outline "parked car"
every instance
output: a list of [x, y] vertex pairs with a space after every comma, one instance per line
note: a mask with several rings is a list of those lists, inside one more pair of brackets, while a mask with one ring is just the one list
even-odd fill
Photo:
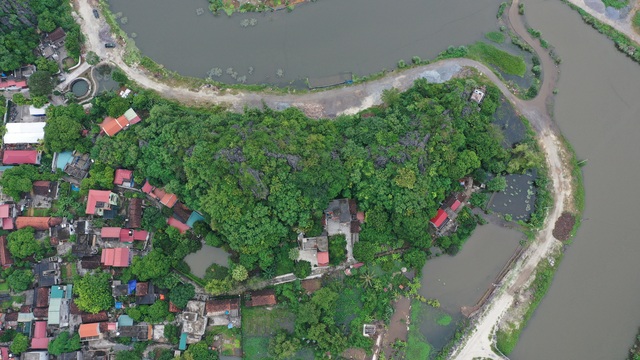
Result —
[[95, 18], [99, 18], [99, 13], [97, 9], [93, 9], [93, 14]]
[[116, 46], [116, 44], [112, 42], [107, 42], [109, 43], [105, 43], [105, 47], [108, 48], [115, 48]]

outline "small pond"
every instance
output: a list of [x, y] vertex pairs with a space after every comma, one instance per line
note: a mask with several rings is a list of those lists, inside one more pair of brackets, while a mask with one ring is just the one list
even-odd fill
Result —
[[[523, 236], [520, 232], [490, 223], [476, 229], [456, 256], [443, 255], [428, 260], [422, 271], [420, 295], [428, 299], [437, 299], [442, 306], [438, 309], [425, 307], [422, 319], [419, 325], [420, 332], [431, 345], [437, 350], [441, 349], [455, 333], [456, 323], [462, 319], [461, 308], [465, 306], [472, 307], [489, 287], [518, 246], [520, 240]], [[452, 320], [450, 324], [446, 325], [437, 322], [446, 315], [451, 316]]]
[[503, 98], [500, 105], [494, 115], [493, 124], [500, 130], [503, 135], [502, 143], [503, 147], [509, 149], [526, 139], [526, 127], [511, 104]]
[[530, 171], [525, 174], [510, 174], [505, 176], [506, 182], [506, 186], [505, 190], [494, 194], [491, 199], [487, 208], [496, 213], [503, 215], [510, 214], [514, 221], [522, 220], [527, 221], [530, 217], [531, 213], [535, 210], [536, 190], [534, 182], [536, 178], [535, 172]]
[[71, 89], [75, 96], [79, 98], [84, 96], [88, 93], [89, 89], [89, 84], [86, 80], [82, 79], [77, 79], [72, 83], [71, 88]]
[[113, 68], [108, 65], [102, 65], [95, 68], [92, 74], [94, 79], [97, 84], [97, 93], [100, 93], [119, 89], [119, 84], [112, 79], [112, 74]]
[[218, 248], [207, 245], [203, 245], [202, 249], [197, 252], [187, 255], [184, 260], [190, 267], [192, 274], [201, 278], [204, 278], [207, 269], [211, 264], [215, 263], [219, 265], [227, 267], [228, 263], [229, 254], [221, 248]]

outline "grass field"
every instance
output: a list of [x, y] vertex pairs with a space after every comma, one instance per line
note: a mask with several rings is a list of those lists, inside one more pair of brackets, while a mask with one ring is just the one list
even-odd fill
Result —
[[471, 58], [485, 63], [494, 66], [506, 74], [523, 77], [526, 71], [526, 65], [523, 57], [510, 54], [491, 45], [483, 42], [477, 42], [468, 48], [469, 50], [468, 56]]
[[632, 22], [634, 30], [638, 33], [640, 33], [640, 11], [636, 11], [636, 12], [633, 17]]
[[620, 9], [624, 7], [628, 4], [628, 1], [626, 0], [602, 0], [603, 3], [608, 7], [612, 7], [618, 9]]
[[255, 307], [257, 308], [244, 308], [242, 311], [242, 322], [243, 342], [242, 346], [246, 359], [264, 359], [268, 358], [267, 351], [270, 337], [277, 331], [281, 329], [293, 330], [294, 315], [286, 309], [280, 308], [276, 308], [271, 310]]
[[495, 32], [490, 32], [485, 34], [485, 38], [496, 43], [502, 43], [505, 41], [505, 37], [503, 33], [493, 31]]

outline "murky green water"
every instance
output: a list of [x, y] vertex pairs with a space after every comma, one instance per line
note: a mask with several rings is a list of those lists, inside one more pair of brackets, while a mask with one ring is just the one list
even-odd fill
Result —
[[[114, 13], [121, 12], [126, 19], [123, 30], [136, 35], [135, 41], [142, 52], [168, 68], [190, 76], [203, 77], [214, 67], [221, 68], [223, 75], [217, 80], [235, 83], [239, 77], [246, 76], [247, 83], [285, 83], [310, 77], [324, 77], [347, 71], [362, 75], [395, 68], [400, 58], [410, 63], [412, 55], [430, 59], [451, 45], [464, 45], [482, 38], [485, 32], [496, 30], [495, 16], [500, 0], [494, 0], [347, 0], [323, 0], [300, 6], [290, 13], [284, 11], [262, 14], [239, 14], [229, 17], [222, 15], [215, 17], [207, 10], [207, 0], [108, 0]], [[256, 18], [256, 25], [243, 27], [242, 22]], [[226, 73], [229, 68], [237, 74], [235, 79]], [[197, 8], [206, 9], [203, 15], [196, 15]], [[278, 69], [283, 70], [283, 77], [277, 75]]]

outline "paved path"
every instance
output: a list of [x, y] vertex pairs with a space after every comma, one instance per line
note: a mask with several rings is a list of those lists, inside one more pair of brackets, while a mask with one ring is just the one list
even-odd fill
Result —
[[75, 69], [70, 73], [66, 75], [65, 81], [62, 82], [56, 86], [56, 89], [60, 91], [64, 91], [71, 82], [77, 78], [83, 73], [92, 67], [85, 61], [83, 61], [82, 64]]

